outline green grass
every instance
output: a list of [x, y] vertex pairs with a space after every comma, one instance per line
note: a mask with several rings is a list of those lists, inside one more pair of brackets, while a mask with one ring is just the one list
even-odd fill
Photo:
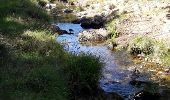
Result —
[[154, 51], [154, 47], [155, 41], [147, 37], [146, 37], [138, 36], [140, 37], [136, 37], [133, 41], [134, 42], [130, 43], [129, 48], [130, 53], [133, 54], [143, 54], [148, 55], [153, 53]]
[[164, 67], [169, 66], [170, 62], [169, 64], [170, 60], [170, 54], [168, 44], [164, 41], [165, 42], [161, 41], [158, 41], [149, 37], [139, 36], [137, 37], [129, 44], [128, 49], [129, 53], [133, 54], [131, 55], [136, 55], [141, 54], [145, 56], [149, 57], [150, 60], [156, 63], [159, 63], [164, 65], [166, 66]]
[[[163, 56], [162, 57], [161, 59], [162, 61], [165, 65], [170, 65], [170, 52], [169, 52]], [[170, 66], [168, 66], [168, 67], [169, 67]]]
[[[0, 95], [0, 99], [4, 99], [21, 100], [25, 99], [26, 100], [40, 100], [38, 99], [47, 100], [57, 99], [62, 100], [67, 100], [68, 94], [69, 94], [69, 90], [67, 85], [67, 81], [62, 78], [61, 74], [62, 70], [58, 69], [61, 68], [57, 65], [56, 61], [59, 57], [59, 53], [63, 53], [61, 46], [56, 43], [53, 39], [54, 38], [47, 39], [50, 37], [44, 37], [45, 32], [28, 32], [30, 33], [26, 35], [31, 37], [27, 38], [25, 38], [25, 34], [24, 33], [24, 38], [17, 43], [17, 50], [12, 51], [10, 49], [9, 54], [3, 55], [1, 55], [3, 60], [4, 60], [1, 64], [0, 86], [1, 90]], [[4, 45], [2, 45], [1, 50], [3, 54], [8, 53], [7, 48], [6, 49]], [[30, 36], [33, 35], [32, 37]]]
[[109, 33], [111, 33], [111, 39], [114, 40], [115, 38], [119, 37], [120, 34], [119, 33], [116, 28], [116, 24], [129, 17], [128, 16], [126, 13], [122, 13], [116, 12], [115, 17], [115, 18], [106, 23], [106, 25], [105, 26]]
[[64, 67], [64, 69], [67, 73], [67, 76], [69, 76], [69, 82], [71, 90], [75, 97], [74, 98], [82, 95], [83, 96], [87, 96], [97, 94], [95, 93], [98, 87], [98, 81], [100, 77], [100, 71], [102, 63], [99, 63], [99, 59], [93, 56], [88, 55], [84, 54], [82, 54], [78, 56], [70, 56], [67, 62], [69, 63]]
[[118, 32], [116, 30], [116, 24], [115, 26], [116, 21], [115, 20], [117, 19], [111, 21], [106, 24], [106, 27], [109, 33], [111, 33], [111, 38], [114, 40], [117, 36], [118, 38]]
[[[96, 91], [98, 80], [100, 76], [100, 70], [102, 65], [97, 58], [89, 55], [82, 55], [78, 56], [69, 54], [63, 50], [62, 46], [56, 43], [55, 37], [50, 31], [48, 27], [47, 27], [50, 20], [49, 15], [42, 9], [37, 6], [37, 0], [1, 0], [0, 3], [0, 65], [0, 99], [3, 100], [67, 100], [78, 96], [77, 94], [81, 93], [81, 96], [86, 90], [87, 95], [92, 92]], [[78, 88], [74, 87], [78, 86]]]
[[[1, 90], [0, 98], [3, 100], [11, 100], [9, 99], [16, 100], [40, 100], [38, 99], [47, 100], [51, 100], [55, 99], [60, 100], [67, 100], [68, 92], [66, 86], [67, 85], [63, 79], [62, 79], [60, 74], [56, 67], [48, 65], [39, 66], [41, 65], [37, 66], [37, 68], [31, 68], [30, 72], [29, 69], [24, 66], [22, 66], [22, 68], [13, 69], [11, 68], [8, 69], [9, 72], [7, 73], [1, 73], [1, 77], [3, 74], [1, 85]], [[23, 67], [27, 71], [24, 72], [23, 69]], [[3, 69], [5, 70], [7, 71], [7, 69]], [[19, 72], [22, 71], [23, 71], [23, 72]], [[28, 65], [27, 67], [29, 67]]]

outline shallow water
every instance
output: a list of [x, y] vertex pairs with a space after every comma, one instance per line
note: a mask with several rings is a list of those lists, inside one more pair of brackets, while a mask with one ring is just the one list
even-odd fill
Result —
[[[100, 60], [105, 63], [105, 64], [102, 70], [102, 76], [100, 80], [99, 81], [99, 85], [105, 92], [112, 93], [117, 93], [126, 99], [128, 99], [132, 97], [132, 95], [133, 95], [143, 89], [138, 87], [129, 84], [129, 83], [131, 80], [132, 73], [135, 68], [135, 67], [139, 66], [138, 67], [141, 65], [134, 64], [131, 59], [127, 54], [125, 51], [114, 52], [108, 49], [106, 45], [102, 44], [95, 45], [93, 44], [83, 45], [78, 42], [78, 33], [84, 30], [79, 24], [63, 23], [59, 23], [55, 25], [59, 26], [62, 30], [67, 30], [69, 33], [69, 29], [72, 29], [74, 34], [70, 35], [64, 34], [65, 35], [60, 35], [57, 37], [57, 41], [64, 46], [65, 50], [66, 50], [69, 52], [76, 54], [85, 53], [89, 53], [98, 57], [100, 57]], [[138, 76], [138, 79], [144, 81], [149, 81], [149, 75], [145, 74], [141, 74], [139, 78]]]

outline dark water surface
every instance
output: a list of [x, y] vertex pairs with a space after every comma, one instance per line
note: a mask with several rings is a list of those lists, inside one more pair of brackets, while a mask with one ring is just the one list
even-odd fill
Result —
[[[59, 23], [55, 25], [59, 26], [62, 30], [65, 30], [69, 32], [69, 29], [72, 29], [74, 34], [70, 35], [66, 34], [57, 36], [57, 40], [60, 44], [64, 45], [65, 50], [66, 50], [69, 52], [76, 54], [85, 53], [89, 53], [98, 57], [100, 57], [100, 60], [105, 63], [105, 65], [102, 70], [102, 76], [100, 80], [99, 81], [99, 85], [105, 92], [112, 93], [117, 93], [127, 99], [131, 98], [134, 94], [142, 90], [142, 88], [134, 86], [128, 83], [131, 81], [132, 72], [134, 71], [135, 67], [140, 66], [133, 63], [130, 57], [128, 57], [127, 53], [124, 51], [114, 52], [110, 50], [109, 50], [107, 46], [103, 44], [96, 44], [98, 45], [93, 44], [83, 45], [79, 43], [78, 38], [78, 33], [82, 32], [84, 29], [79, 24], [63, 23]], [[149, 81], [149, 75], [145, 74], [141, 74], [139, 78], [138, 76], [138, 79], [144, 81]]]

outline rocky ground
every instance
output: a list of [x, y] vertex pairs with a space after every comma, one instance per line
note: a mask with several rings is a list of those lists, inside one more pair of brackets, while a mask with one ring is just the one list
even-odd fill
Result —
[[96, 29], [86, 30], [80, 33], [79, 34], [79, 41], [82, 42], [89, 42], [87, 41], [92, 42], [103, 41], [107, 39], [108, 37], [109, 39], [109, 34], [106, 29], [100, 28], [101, 29]]
[[[120, 43], [121, 45], [122, 39], [125, 36], [127, 36], [127, 42], [130, 37], [131, 40], [134, 36], [139, 35], [143, 35], [152, 37], [156, 39], [162, 39], [167, 40], [167, 35], [169, 38], [170, 27], [169, 25], [170, 23], [168, 15], [169, 15], [169, 3], [164, 1], [147, 1], [145, 2], [134, 2], [125, 8], [127, 13], [125, 18], [121, 21], [117, 23], [116, 28], [117, 26], [117, 31], [119, 32], [122, 37], [121, 36], [119, 40], [118, 38], [118, 43]], [[135, 5], [136, 6], [131, 6], [131, 5]], [[125, 40], [126, 42], [126, 39]]]
[[[119, 34], [119, 38], [116, 39], [117, 43], [123, 45], [127, 45], [130, 39], [131, 40], [138, 35], [144, 35], [152, 37], [159, 40], [163, 39], [167, 41], [169, 36], [170, 30], [170, 10], [169, 8], [170, 2], [164, 0], [160, 1], [150, 0], [137, 0], [139, 1], [131, 0], [106, 0], [108, 1], [100, 0], [95, 1], [91, 0], [86, 0], [82, 1], [78, 0], [75, 4], [76, 4], [83, 7], [85, 11], [82, 11], [76, 14], [78, 18], [77, 22], [82, 23], [82, 26], [87, 26], [90, 28], [96, 26], [101, 26], [97, 28], [103, 27], [102, 25], [106, 24], [109, 21], [116, 19], [118, 19], [116, 22], [116, 30]], [[125, 17], [120, 17], [123, 15]]]

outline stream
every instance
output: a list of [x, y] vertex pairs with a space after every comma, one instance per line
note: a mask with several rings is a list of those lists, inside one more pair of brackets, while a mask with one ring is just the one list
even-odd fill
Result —
[[[65, 30], [69, 32], [69, 29], [72, 29], [74, 34], [69, 35], [67, 34], [59, 35], [56, 40], [62, 45], [64, 46], [64, 49], [71, 53], [77, 54], [84, 53], [92, 54], [93, 55], [99, 57], [102, 62], [104, 62], [104, 66], [102, 69], [102, 76], [100, 80], [99, 81], [99, 87], [107, 93], [116, 93], [120, 95], [126, 100], [131, 100], [131, 99], [134, 95], [136, 93], [142, 90], [144, 88], [142, 87], [138, 87], [130, 84], [131, 80], [132, 82], [133, 73], [136, 67], [140, 67], [142, 65], [138, 64], [134, 64], [132, 60], [125, 51], [118, 51], [116, 52], [109, 49], [108, 48], [105, 44], [99, 43], [101, 44], [92, 44], [84, 45], [79, 43], [78, 38], [78, 34], [84, 30], [80, 25], [81, 24], [64, 23], [60, 23], [56, 24], [60, 29]], [[143, 82], [148, 82], [150, 79], [150, 75], [146, 73], [141, 73], [140, 76], [137, 77], [137, 79]]]

